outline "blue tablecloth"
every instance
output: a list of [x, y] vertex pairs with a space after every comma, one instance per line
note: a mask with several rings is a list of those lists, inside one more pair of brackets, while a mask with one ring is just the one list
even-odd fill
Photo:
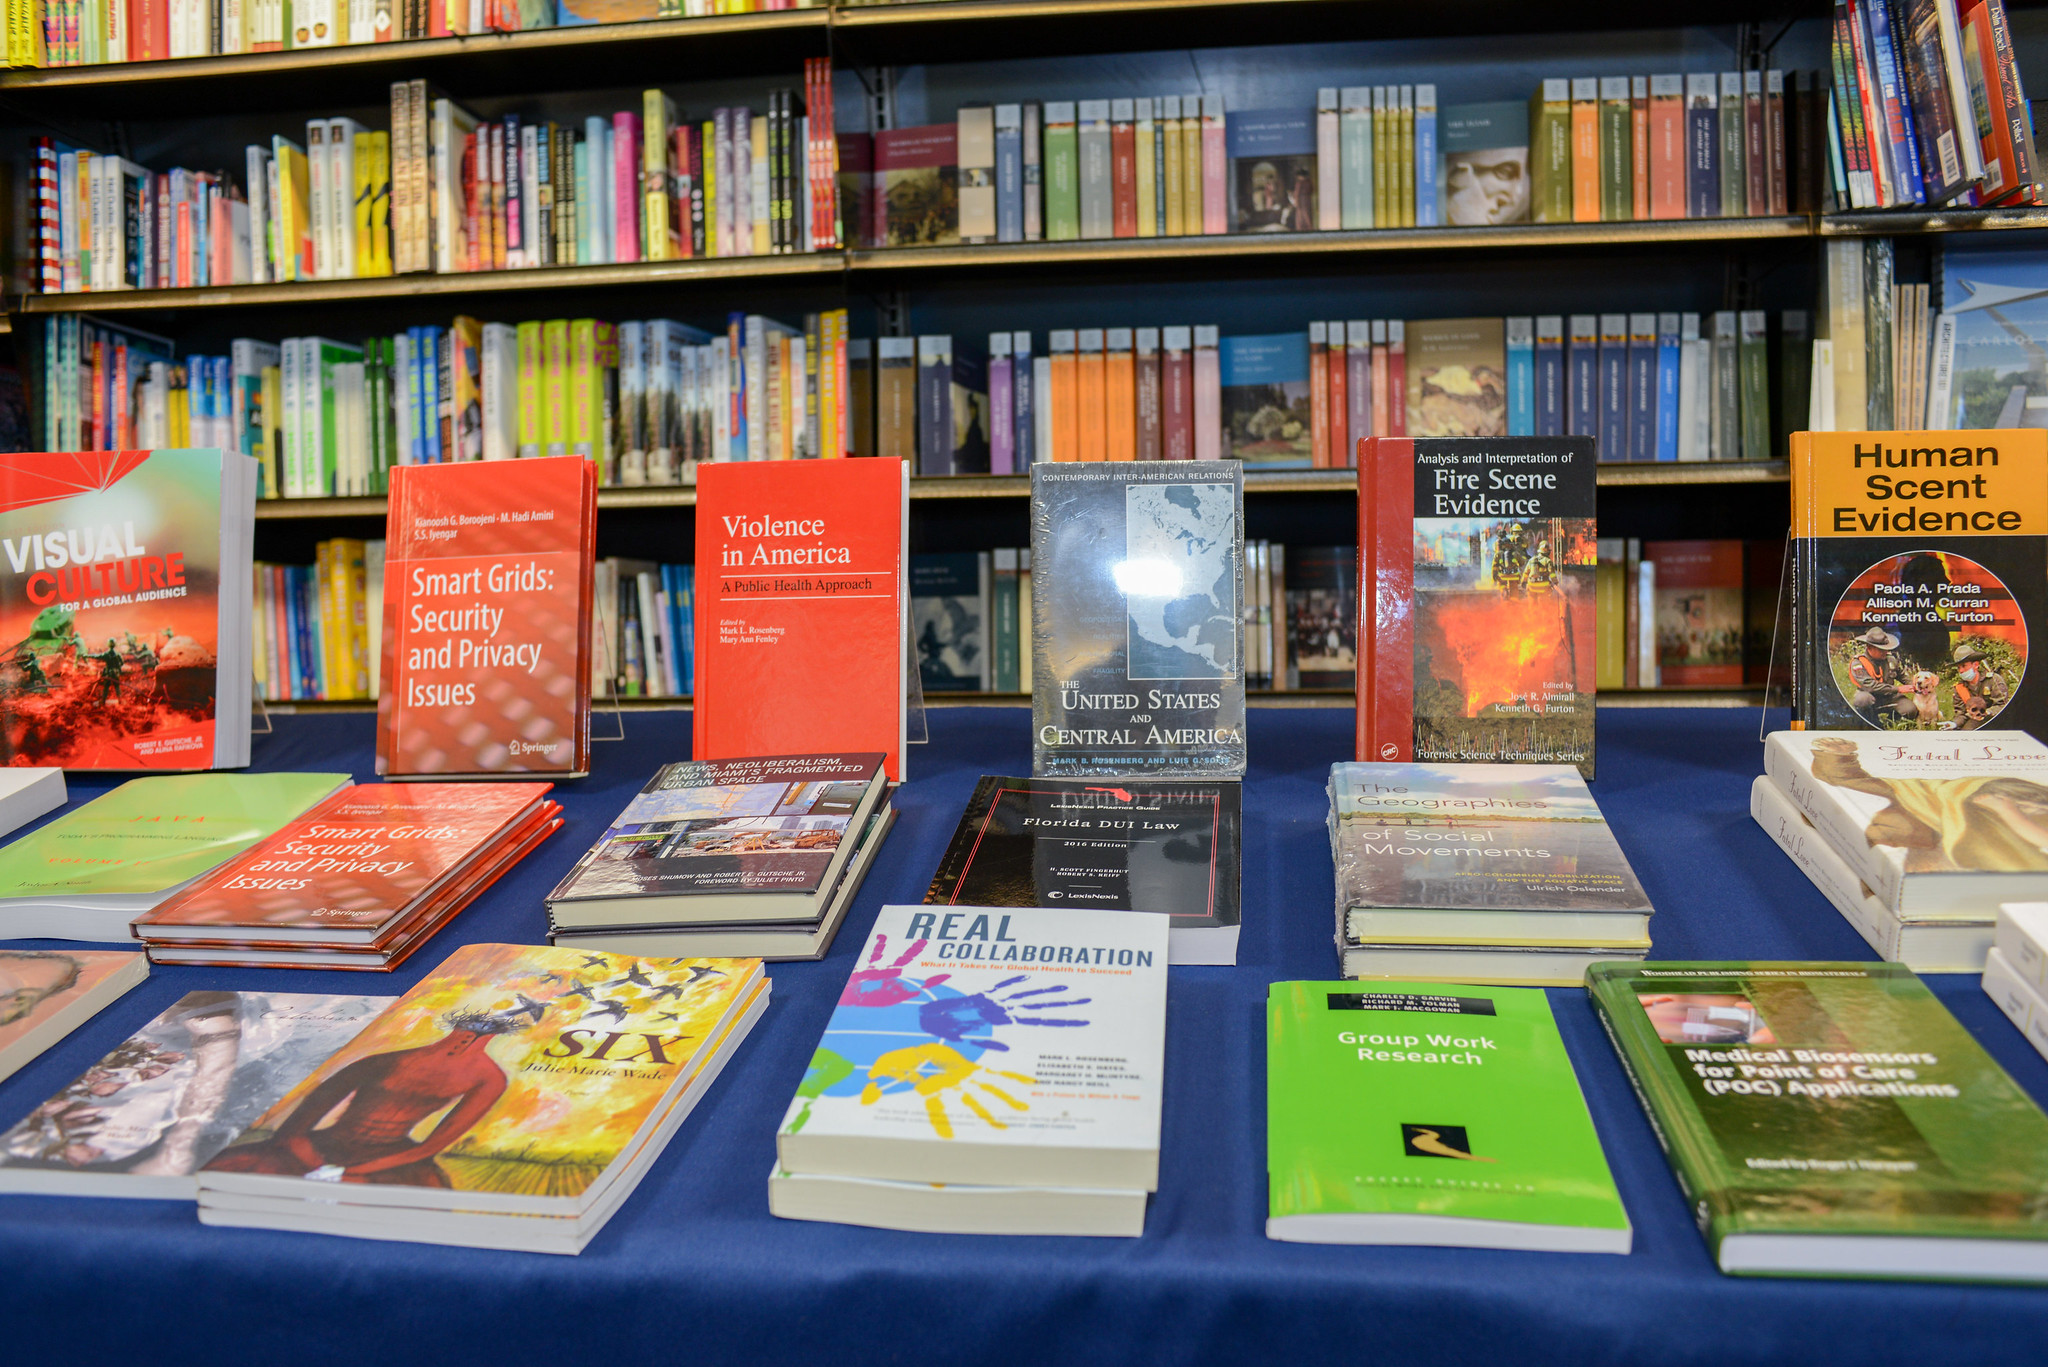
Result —
[[[1716, 1270], [1582, 992], [1550, 994], [1636, 1232], [1628, 1258], [1428, 1249], [1307, 1247], [1265, 1240], [1263, 1004], [1269, 980], [1334, 977], [1332, 877], [1324, 825], [1326, 766], [1351, 754], [1350, 710], [1256, 710], [1251, 716], [1239, 967], [1172, 970], [1161, 1183], [1140, 1240], [921, 1236], [773, 1219], [765, 1204], [775, 1129], [879, 904], [918, 901], [978, 774], [1029, 772], [1029, 728], [1023, 711], [955, 708], [932, 713], [932, 744], [913, 749], [898, 822], [827, 961], [773, 967], [774, 1005], [637, 1193], [579, 1259], [200, 1227], [185, 1203], [0, 1197], [0, 1327], [26, 1361], [263, 1364], [461, 1363], [604, 1367], [711, 1362], [857, 1364], [1252, 1362], [1413, 1364], [1548, 1362], [1666, 1367], [1822, 1360], [2027, 1362], [2048, 1354], [2048, 1290], [1724, 1278]], [[1747, 818], [1747, 790], [1762, 761], [1754, 710], [1640, 710], [1602, 713], [1597, 794], [1654, 903], [1657, 958], [1866, 959], [1866, 945]], [[10, 1124], [178, 996], [197, 987], [399, 992], [462, 942], [541, 940], [544, 894], [660, 762], [687, 756], [688, 716], [680, 712], [629, 715], [626, 743], [598, 744], [593, 776], [561, 787], [565, 829], [394, 975], [158, 968], [151, 980], [0, 1087], [0, 1125]], [[257, 768], [371, 770], [370, 717], [287, 717], [254, 745]], [[2037, 1099], [2048, 1099], [2048, 1069], [1967, 976], [1931, 980], [1951, 1009]], [[109, 785], [75, 780], [76, 799]]]

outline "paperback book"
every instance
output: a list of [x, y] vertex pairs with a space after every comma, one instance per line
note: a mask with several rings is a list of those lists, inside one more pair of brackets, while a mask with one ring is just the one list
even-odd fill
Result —
[[147, 957], [133, 952], [0, 949], [0, 1079], [6, 1078], [143, 981], [148, 975]]
[[1169, 919], [1170, 963], [1235, 964], [1240, 915], [1241, 783], [1122, 780], [1113, 782], [985, 776], [978, 782], [924, 898], [927, 905], [980, 909], [1003, 907], [1078, 907], [1149, 913]]
[[1162, 464], [1035, 464], [1032, 469], [1032, 633], [1034, 773], [1040, 777], [1241, 778], [1246, 766], [1243, 649], [1243, 471], [1236, 463], [1196, 467]]

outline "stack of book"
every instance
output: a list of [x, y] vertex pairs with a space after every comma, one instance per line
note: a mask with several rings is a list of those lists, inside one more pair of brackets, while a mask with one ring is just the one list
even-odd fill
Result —
[[778, 1162], [769, 1179], [770, 1210], [778, 1216], [926, 1232], [1137, 1236], [1142, 1233], [1148, 1193], [1157, 1188], [1168, 917], [1110, 911], [966, 909], [884, 906], [778, 1133]]
[[1754, 817], [1881, 957], [1923, 972], [1984, 972], [2000, 903], [2048, 899], [2048, 865], [2028, 827], [2016, 829], [2008, 797], [2034, 803], [2048, 781], [2048, 748], [2023, 731], [1970, 731], [1964, 744], [1951, 739], [1903, 745], [1890, 733], [1800, 731], [1772, 732], [1765, 745], [1765, 772], [1752, 786], [1751, 810]]
[[660, 770], [547, 898], [552, 943], [610, 952], [672, 956], [711, 954], [773, 959], [815, 959], [825, 955], [895, 816], [880, 753], [678, 762]]
[[2002, 903], [1997, 913], [1995, 942], [1987, 953], [1981, 986], [2036, 1050], [2048, 1058], [2048, 992], [2048, 903], [2038, 902]]
[[[770, 984], [754, 959], [639, 959], [563, 949], [477, 943], [457, 951], [258, 1117], [198, 1172], [200, 1222], [450, 1245], [577, 1254], [628, 1198], [766, 1007]], [[424, 1139], [411, 1137], [415, 1122], [445, 1111]]]
[[550, 783], [353, 784], [144, 916], [133, 927], [156, 962], [384, 970], [392, 969], [561, 825], [560, 804], [547, 798]]
[[1578, 770], [1566, 765], [1341, 763], [1331, 766], [1329, 819], [1337, 889], [1337, 942], [1345, 976], [1527, 986], [1573, 986], [1592, 964], [1640, 959], [1648, 952], [1651, 906]]

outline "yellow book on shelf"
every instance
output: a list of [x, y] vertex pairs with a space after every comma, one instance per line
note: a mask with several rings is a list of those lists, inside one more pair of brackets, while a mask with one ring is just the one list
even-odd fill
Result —
[[309, 207], [309, 166], [304, 149], [282, 137], [273, 137], [273, 154], [277, 169], [278, 202], [275, 206], [281, 250], [277, 278], [281, 281], [313, 279], [312, 237]]
[[344, 607], [342, 633], [347, 643], [347, 658], [350, 674], [350, 696], [359, 700], [374, 697], [370, 676], [367, 619], [367, 580], [366, 543], [360, 539], [343, 539], [337, 542], [337, 577]]
[[1183, 179], [1184, 169], [1179, 97], [1160, 97], [1157, 101], [1163, 148], [1159, 173], [1164, 182], [1165, 213], [1164, 234], [1170, 236], [1183, 235], [1186, 230], [1183, 223], [1184, 194]]
[[545, 455], [562, 455], [570, 453], [570, 403], [569, 399], [570, 367], [569, 322], [559, 319], [545, 321], [541, 326], [542, 349], [543, 437]]
[[360, 131], [354, 134], [355, 202], [354, 222], [355, 244], [355, 274], [359, 277], [379, 277], [392, 275], [388, 228], [389, 196], [389, 135], [385, 132]]
[[282, 375], [280, 366], [263, 367], [261, 374], [262, 421], [258, 442], [258, 457], [262, 463], [264, 490], [277, 497], [284, 487], [281, 482], [280, 435]]
[[545, 450], [545, 366], [543, 335], [543, 324], [537, 321], [519, 323], [516, 328], [516, 349], [518, 361], [516, 384], [517, 412], [517, 455], [522, 458], [541, 456]]
[[721, 196], [727, 192], [718, 169], [719, 158], [716, 154], [716, 126], [714, 120], [704, 120], [701, 125], [703, 197], [703, 216], [706, 256], [716, 256], [724, 254], [718, 231]]
[[650, 89], [643, 92], [643, 131], [641, 164], [642, 212], [642, 257], [647, 261], [670, 260], [670, 201], [668, 191], [668, 133], [676, 118], [675, 102], [660, 90]]

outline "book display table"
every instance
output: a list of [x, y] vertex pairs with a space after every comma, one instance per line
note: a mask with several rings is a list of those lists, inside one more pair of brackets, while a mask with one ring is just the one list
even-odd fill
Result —
[[[35, 1357], [228, 1364], [605, 1362], [894, 1363], [1499, 1363], [1508, 1359], [1676, 1364], [2034, 1360], [2048, 1341], [2048, 1289], [1727, 1278], [1717, 1272], [1583, 991], [1552, 990], [1551, 1000], [1636, 1234], [1631, 1256], [1290, 1245], [1266, 1240], [1264, 1006], [1269, 981], [1336, 976], [1325, 782], [1330, 762], [1351, 757], [1350, 709], [1255, 709], [1250, 718], [1239, 967], [1171, 970], [1160, 1183], [1141, 1240], [931, 1236], [773, 1219], [766, 1206], [775, 1131], [879, 905], [919, 901], [979, 775], [1030, 772], [1029, 716], [1022, 709], [942, 708], [930, 712], [931, 744], [911, 748], [898, 822], [825, 962], [769, 965], [775, 996], [766, 1016], [632, 1199], [580, 1258], [200, 1227], [190, 1203], [0, 1197], [1, 1301]], [[1870, 959], [1866, 945], [1747, 816], [1749, 785], [1763, 762], [1755, 710], [1609, 709], [1600, 715], [1596, 796], [1656, 908], [1654, 959]], [[689, 715], [679, 712], [629, 714], [625, 742], [593, 745], [593, 776], [556, 787], [568, 824], [393, 975], [156, 967], [152, 979], [0, 1086], [0, 1126], [10, 1125], [184, 992], [205, 988], [399, 993], [464, 942], [541, 942], [544, 895], [661, 763], [688, 757]], [[372, 717], [287, 716], [253, 742], [255, 768], [372, 772]], [[1928, 979], [1947, 1006], [2037, 1100], [2048, 1101], [2048, 1068], [1980, 990], [1974, 975]], [[74, 804], [113, 785], [81, 775], [70, 784]]]

